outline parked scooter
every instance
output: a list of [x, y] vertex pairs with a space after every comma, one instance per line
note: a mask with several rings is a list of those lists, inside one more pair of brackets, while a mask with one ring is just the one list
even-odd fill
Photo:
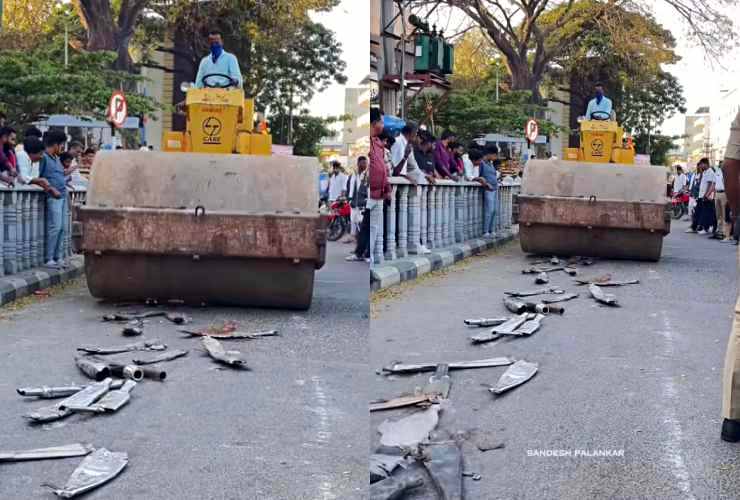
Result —
[[351, 232], [351, 207], [346, 198], [340, 198], [331, 204], [331, 212], [329, 216], [329, 221], [327, 239], [330, 241], [337, 241], [346, 233]]
[[688, 206], [690, 197], [688, 192], [684, 191], [679, 191], [681, 192], [674, 193], [672, 197], [672, 215], [673, 219], [679, 219], [683, 216], [688, 214]]

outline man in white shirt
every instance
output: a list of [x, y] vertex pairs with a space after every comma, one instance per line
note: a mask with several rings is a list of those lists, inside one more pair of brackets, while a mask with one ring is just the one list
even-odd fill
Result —
[[[392, 175], [404, 177], [408, 180], [415, 186], [427, 179], [425, 172], [418, 165], [414, 151], [414, 147], [418, 142], [418, 129], [416, 125], [408, 122], [402, 129], [391, 148]], [[410, 253], [424, 254], [428, 254], [432, 252], [419, 241], [417, 242], [410, 242], [409, 249]], [[409, 197], [414, 197], [419, 195], [418, 189], [411, 188], [409, 192]], [[419, 211], [412, 215], [412, 219], [419, 222], [421, 215], [419, 206]]]
[[[22, 184], [30, 184], [32, 180], [38, 178], [39, 174], [39, 166], [38, 159], [34, 162], [28, 153], [25, 142], [30, 138], [34, 138], [41, 142], [43, 134], [37, 127], [30, 127], [24, 131], [24, 144], [19, 144], [16, 148], [16, 155], [18, 166], [18, 182]], [[42, 154], [43, 152], [43, 144], [42, 146]], [[36, 143], [33, 143], [35, 148]]]
[[674, 178], [673, 191], [674, 195], [684, 191], [686, 187], [687, 183], [687, 177], [683, 170], [681, 166], [676, 166], [676, 174]]
[[42, 140], [32, 135], [24, 139], [23, 150], [17, 153], [19, 169], [19, 174], [18, 179], [20, 183], [28, 185], [33, 184], [40, 186], [44, 189], [48, 189], [48, 183], [46, 179], [39, 177], [39, 164], [44, 152], [44, 146]]
[[473, 142], [468, 145], [468, 150], [462, 157], [464, 168], [464, 177], [466, 181], [473, 181], [473, 179], [477, 179], [479, 176], [479, 166], [475, 165], [471, 160], [469, 154], [471, 150], [480, 150], [482, 147], [475, 142]]
[[696, 232], [698, 228], [698, 234], [703, 235], [707, 234], [708, 230], [716, 227], [716, 217], [714, 205], [715, 185], [715, 178], [714, 171], [709, 165], [709, 160], [703, 157], [697, 165], [697, 171], [701, 176], [699, 183], [699, 192], [697, 200], [696, 213], [695, 222], [687, 232]]
[[343, 169], [341, 165], [338, 161], [334, 161], [332, 164], [333, 171], [329, 179], [329, 205], [338, 199], [338, 198], [346, 196], [346, 187], [348, 178], [346, 174], [343, 173]]
[[715, 208], [717, 220], [717, 231], [721, 230], [723, 237], [722, 242], [732, 243], [730, 224], [726, 216], [727, 199], [725, 192], [724, 178], [721, 165], [716, 168], [714, 173], [715, 181]]

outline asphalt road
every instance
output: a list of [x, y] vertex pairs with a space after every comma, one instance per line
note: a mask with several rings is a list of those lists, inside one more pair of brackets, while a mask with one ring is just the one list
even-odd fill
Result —
[[[345, 263], [346, 245], [331, 244], [327, 264], [318, 274], [313, 307], [307, 312], [227, 308], [185, 309], [194, 319], [193, 328], [222, 320], [235, 320], [247, 331], [278, 329], [282, 336], [251, 341], [232, 341], [228, 346], [242, 350], [252, 371], [221, 369], [199, 350], [199, 340], [182, 339], [174, 326], [158, 317], [147, 322], [144, 337], [161, 339], [172, 348], [191, 349], [187, 357], [163, 364], [169, 375], [164, 383], [146, 381], [135, 387], [130, 404], [111, 416], [72, 416], [54, 424], [31, 426], [21, 415], [47, 402], [25, 400], [15, 394], [15, 387], [86, 381], [73, 362], [76, 347], [82, 344], [117, 345], [129, 342], [119, 334], [120, 328], [100, 321], [101, 315], [116, 310], [91, 298], [82, 283], [18, 310], [0, 309], [0, 449], [25, 449], [81, 442], [129, 453], [130, 464], [116, 480], [84, 497], [91, 499], [301, 499], [320, 500], [365, 498], [367, 487], [367, 402], [371, 380], [367, 367], [368, 303], [368, 266], [363, 263]], [[70, 459], [0, 465], [0, 498], [4, 500], [56, 498], [41, 483], [63, 485], [81, 459]]]
[[[541, 330], [530, 338], [511, 338], [482, 346], [471, 345], [467, 337], [478, 330], [469, 330], [462, 324], [464, 318], [506, 315], [501, 299], [504, 291], [536, 288], [531, 276], [520, 274], [529, 260], [514, 242], [498, 252], [471, 260], [447, 274], [420, 281], [374, 303], [370, 341], [373, 370], [394, 360], [429, 362], [477, 359], [504, 355], [539, 363], [539, 372], [530, 382], [496, 398], [481, 384], [494, 384], [506, 368], [490, 368], [452, 372], [451, 409], [442, 413], [438, 428], [440, 436], [478, 428], [504, 442], [506, 448], [480, 453], [469, 440], [463, 443], [465, 469], [482, 475], [481, 481], [463, 480], [467, 499], [574, 499], [578, 498], [733, 499], [740, 497], [740, 447], [719, 440], [722, 368], [737, 290], [737, 247], [683, 233], [687, 223], [679, 222], [667, 238], [660, 263], [598, 262], [582, 271], [582, 277], [610, 273], [617, 279], [640, 278], [640, 285], [607, 289], [618, 296], [622, 308], [600, 307], [564, 273], [552, 273], [553, 283], [583, 296], [565, 304], [565, 316], [546, 318]], [[403, 377], [374, 376], [372, 398], [393, 397], [423, 385], [429, 374]], [[386, 418], [395, 419], [414, 412], [408, 409], [374, 413], [371, 418], [371, 450], [378, 441], [376, 426]], [[576, 456], [576, 450], [623, 450], [623, 456]], [[536, 456], [546, 450], [563, 450], [567, 456]]]

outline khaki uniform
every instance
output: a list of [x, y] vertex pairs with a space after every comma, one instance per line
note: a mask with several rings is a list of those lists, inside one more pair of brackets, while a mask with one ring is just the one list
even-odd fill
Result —
[[[740, 420], [740, 297], [738, 297], [734, 312], [734, 320], [728, 344], [725, 361], [723, 383], [723, 402], [722, 417], [727, 419]], [[740, 111], [732, 125], [729, 140], [725, 156], [726, 160], [733, 160], [740, 161]], [[739, 269], [740, 267], [740, 252], [739, 254]]]

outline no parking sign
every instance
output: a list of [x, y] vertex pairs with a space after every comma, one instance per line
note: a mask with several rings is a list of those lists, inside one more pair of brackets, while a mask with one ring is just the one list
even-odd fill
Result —
[[108, 117], [112, 124], [118, 128], [122, 128], [128, 116], [128, 110], [125, 96], [122, 91], [114, 91], [111, 97], [108, 108]]

